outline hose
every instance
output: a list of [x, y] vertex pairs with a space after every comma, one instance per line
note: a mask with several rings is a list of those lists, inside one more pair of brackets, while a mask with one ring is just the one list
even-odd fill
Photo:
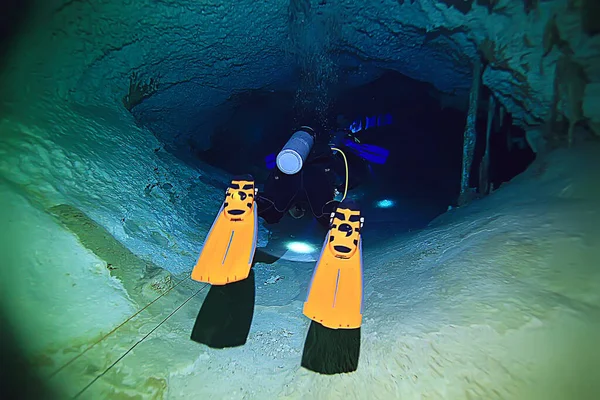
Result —
[[342, 202], [344, 201], [347, 195], [348, 188], [349, 174], [348, 164], [346, 156], [344, 152], [340, 149], [336, 147], [332, 147], [332, 150], [337, 151], [341, 153], [343, 157], [345, 166], [345, 184], [344, 193], [342, 198]]

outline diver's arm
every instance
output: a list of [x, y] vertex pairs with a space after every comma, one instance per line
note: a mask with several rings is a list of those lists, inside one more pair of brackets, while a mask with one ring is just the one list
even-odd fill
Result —
[[333, 151], [327, 143], [323, 142], [318, 142], [314, 144], [309, 160], [311, 163], [315, 163], [328, 162], [333, 156]]

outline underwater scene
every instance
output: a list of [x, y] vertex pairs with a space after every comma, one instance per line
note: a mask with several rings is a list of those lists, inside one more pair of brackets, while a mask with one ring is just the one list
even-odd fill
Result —
[[600, 398], [600, 0], [273, 0], [269, 1], [161, 0], [4, 0], [0, 10], [0, 398], [15, 399], [422, 400], [595, 400]]

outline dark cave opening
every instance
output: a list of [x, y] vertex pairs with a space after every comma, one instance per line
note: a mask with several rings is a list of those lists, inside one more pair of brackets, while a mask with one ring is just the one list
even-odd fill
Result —
[[[361, 143], [379, 146], [389, 150], [387, 161], [382, 165], [362, 161], [368, 168], [357, 168], [361, 163], [353, 162], [350, 154], [350, 179], [360, 183], [348, 193], [360, 203], [371, 220], [377, 222], [393, 222], [405, 229], [420, 228], [456, 203], [460, 189], [463, 137], [467, 115], [464, 109], [443, 106], [434, 87], [427, 83], [414, 80], [394, 71], [387, 71], [370, 83], [357, 87], [342, 90], [331, 96], [327, 121], [298, 112], [294, 91], [254, 90], [232, 95], [229, 100], [229, 114], [213, 131], [210, 137], [210, 147], [204, 151], [194, 151], [195, 157], [232, 175], [252, 174], [260, 185], [265, 182], [270, 172], [266, 160], [269, 155], [277, 154], [295, 129], [302, 125], [307, 125], [331, 135], [341, 128], [347, 128], [352, 122], [376, 116], [389, 116], [391, 124], [359, 131], [354, 134]], [[514, 126], [510, 114], [506, 113], [501, 124], [497, 112], [490, 140], [490, 157], [489, 180], [494, 189], [525, 170], [535, 157], [525, 138], [524, 131]], [[469, 186], [480, 191], [479, 170], [485, 149], [487, 116], [487, 103], [480, 102], [477, 126], [477, 141]], [[489, 91], [484, 87], [480, 99], [489, 98]]]
[[215, 129], [210, 136], [210, 148], [204, 151], [196, 151], [195, 155], [201, 160], [234, 175], [239, 175], [250, 173], [259, 181], [266, 179], [269, 171], [265, 167], [264, 159], [269, 154], [280, 150], [289, 138], [294, 127], [294, 103], [293, 92], [284, 92], [255, 90], [235, 95], [229, 99], [233, 109], [228, 118]]
[[385, 165], [373, 165], [385, 185], [393, 181], [396, 193], [405, 197], [447, 199], [457, 195], [460, 184], [460, 171], [462, 152], [462, 138], [466, 113], [454, 109], [441, 107], [439, 100], [433, 96], [434, 88], [429, 84], [413, 80], [395, 72], [387, 72], [378, 79], [368, 84], [343, 94], [337, 99], [334, 109], [337, 113], [347, 115], [351, 121], [364, 116], [387, 114], [392, 116], [392, 124], [372, 130], [367, 130], [359, 137], [365, 142], [390, 149], [390, 155]]
[[[262, 183], [269, 173], [264, 158], [279, 151], [289, 138], [294, 129], [301, 125], [308, 125], [333, 133], [336, 129], [345, 128], [353, 121], [376, 116], [390, 116], [392, 124], [354, 133], [361, 143], [377, 145], [390, 151], [385, 164], [368, 163], [367, 168], [361, 168], [361, 163], [350, 160], [350, 179], [360, 181], [353, 196], [362, 204], [370, 220], [396, 222], [407, 228], [421, 226], [446, 210], [459, 194], [463, 133], [466, 116], [464, 112], [449, 108], [442, 109], [439, 100], [432, 95], [435, 90], [430, 84], [419, 82], [393, 71], [387, 71], [377, 79], [365, 85], [341, 91], [331, 98], [329, 113], [325, 124], [319, 123], [316, 117], [300, 120], [295, 112], [293, 93], [257, 91], [249, 92], [234, 99], [236, 105], [231, 118], [224, 122], [211, 136], [211, 148], [196, 154], [201, 160], [235, 175], [251, 173]], [[422, 211], [421, 215], [409, 217], [407, 212], [418, 206]], [[384, 200], [395, 205], [394, 209], [378, 209]]]
[[[493, 123], [489, 141], [490, 145], [489, 154], [490, 160], [488, 178], [492, 188], [497, 189], [504, 183], [509, 181], [526, 170], [529, 165], [535, 160], [536, 156], [527, 141], [525, 131], [514, 124], [512, 115], [508, 113], [500, 113], [497, 109], [493, 117]], [[484, 156], [486, 144], [487, 115], [489, 103], [485, 103], [479, 110], [477, 122], [477, 138], [473, 164], [471, 170], [470, 187], [477, 188], [479, 192], [483, 190], [480, 186], [480, 165]], [[489, 98], [491, 91], [485, 87], [480, 95], [483, 98]]]
[[18, 1], [12, 0], [3, 0], [0, 4], [0, 72], [4, 69], [6, 60], [5, 56], [14, 40], [19, 34], [23, 24], [31, 12], [33, 8], [32, 2], [29, 0], [22, 0]]

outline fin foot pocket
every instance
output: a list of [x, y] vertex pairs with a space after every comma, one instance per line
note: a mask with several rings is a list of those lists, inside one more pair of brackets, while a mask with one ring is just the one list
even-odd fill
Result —
[[246, 279], [249, 275], [256, 248], [258, 225], [257, 207], [255, 200], [257, 191], [253, 177], [234, 178], [227, 189], [223, 203], [208, 234], [201, 251], [197, 262], [191, 274], [193, 280], [214, 285], [224, 285]]

